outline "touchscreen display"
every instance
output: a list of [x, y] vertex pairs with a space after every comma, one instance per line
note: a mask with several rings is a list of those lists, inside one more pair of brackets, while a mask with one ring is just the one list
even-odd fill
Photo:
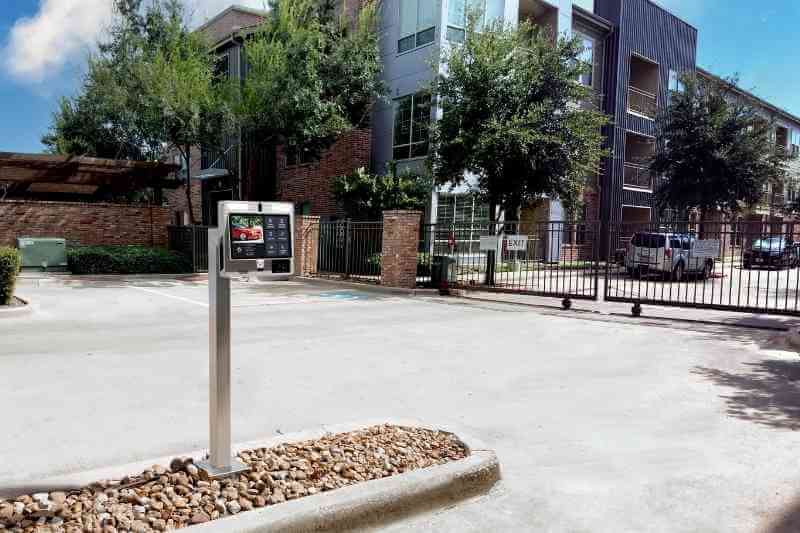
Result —
[[231, 246], [231, 259], [291, 258], [290, 215], [240, 214], [230, 214], [229, 219], [229, 234]]

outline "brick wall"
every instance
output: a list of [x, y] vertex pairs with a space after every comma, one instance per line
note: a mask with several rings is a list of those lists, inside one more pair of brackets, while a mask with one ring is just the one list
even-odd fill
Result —
[[264, 18], [254, 13], [237, 9], [233, 9], [221, 17], [211, 21], [201, 28], [201, 32], [205, 35], [209, 43], [213, 44], [219, 41], [223, 38], [242, 28], [258, 25]]
[[296, 216], [295, 221], [294, 243], [295, 265], [295, 274], [299, 276], [311, 276], [317, 273], [317, 257], [319, 245], [319, 240], [320, 222], [319, 217], [313, 216]]
[[15, 245], [15, 237], [59, 237], [66, 238], [68, 244], [95, 245], [107, 244], [112, 245], [128, 245], [167, 246], [167, 228], [170, 218], [169, 208], [156, 206], [96, 203], [45, 202], [8, 200], [0, 202], [0, 245]]
[[338, 139], [330, 149], [323, 153], [319, 161], [287, 167], [285, 149], [278, 148], [278, 199], [298, 204], [309, 202], [311, 215], [322, 216], [333, 216], [342, 215], [334, 199], [332, 191], [332, 179], [337, 176], [348, 174], [361, 167], [369, 167], [371, 144], [371, 131], [367, 129], [357, 129], [348, 132]]
[[389, 287], [416, 288], [417, 257], [419, 242], [419, 231], [422, 214], [420, 211], [385, 211], [383, 217], [383, 234], [381, 268], [381, 284]]
[[[184, 213], [188, 214], [188, 205], [185, 185], [178, 188], [164, 191], [164, 196], [170, 208], [171, 216], [170, 223], [175, 224], [178, 218], [178, 213]], [[192, 179], [192, 208], [197, 224], [202, 224], [202, 183], [198, 180]], [[192, 176], [196, 176], [202, 169], [201, 151], [199, 147], [192, 147], [190, 155], [190, 167]], [[168, 154], [170, 162], [176, 157], [180, 157], [180, 153], [176, 149]], [[181, 221], [187, 217], [181, 216]], [[186, 220], [187, 224], [191, 222]]]

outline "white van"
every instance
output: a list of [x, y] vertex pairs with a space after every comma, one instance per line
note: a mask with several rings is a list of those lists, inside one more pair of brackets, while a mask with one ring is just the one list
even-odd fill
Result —
[[711, 276], [714, 269], [715, 262], [719, 257], [719, 241], [713, 240], [700, 240], [686, 234], [662, 233], [649, 233], [642, 232], [634, 234], [626, 254], [625, 265], [629, 274], [633, 277], [654, 274], [680, 281], [688, 274], [698, 275], [705, 279]]

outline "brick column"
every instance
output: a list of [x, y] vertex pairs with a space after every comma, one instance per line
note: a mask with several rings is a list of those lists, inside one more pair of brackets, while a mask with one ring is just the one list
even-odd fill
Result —
[[419, 241], [419, 232], [422, 213], [418, 211], [384, 211], [383, 216], [383, 231], [381, 269], [381, 284], [392, 287], [411, 288], [416, 288], [417, 256]]
[[295, 275], [302, 276], [308, 276], [316, 274], [319, 237], [319, 227], [320, 217], [316, 216], [295, 216], [294, 246], [295, 256]]

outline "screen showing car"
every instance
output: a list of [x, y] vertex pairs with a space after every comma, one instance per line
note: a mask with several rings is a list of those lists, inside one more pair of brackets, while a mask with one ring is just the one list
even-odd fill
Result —
[[290, 219], [289, 215], [237, 214], [230, 214], [229, 219], [229, 232], [231, 248], [231, 259], [255, 259], [288, 258], [292, 256]]

